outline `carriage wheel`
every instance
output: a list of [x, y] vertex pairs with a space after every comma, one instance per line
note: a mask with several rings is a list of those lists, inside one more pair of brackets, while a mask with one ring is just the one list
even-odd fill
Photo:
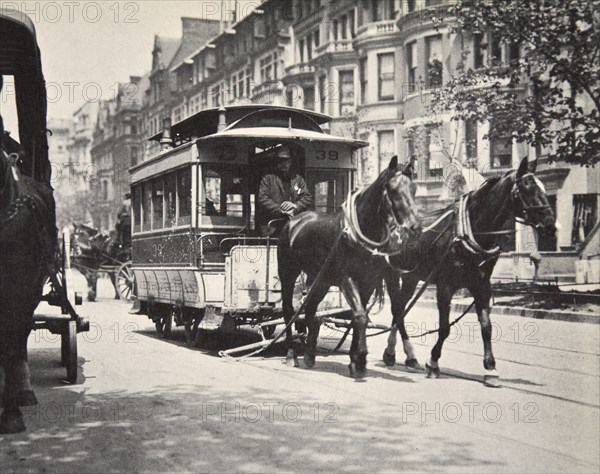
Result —
[[171, 334], [173, 320], [173, 316], [171, 312], [170, 312], [159, 319], [155, 322], [155, 327], [157, 332], [160, 337], [166, 339], [170, 338]]
[[78, 370], [77, 361], [78, 357], [77, 342], [77, 325], [76, 321], [70, 320], [65, 331], [61, 336], [61, 365], [66, 366], [67, 376], [67, 381], [72, 384], [75, 384], [77, 380]]
[[133, 297], [133, 290], [135, 279], [134, 274], [131, 268], [132, 262], [128, 261], [121, 265], [118, 270], [116, 275], [118, 292], [123, 300], [131, 300]]

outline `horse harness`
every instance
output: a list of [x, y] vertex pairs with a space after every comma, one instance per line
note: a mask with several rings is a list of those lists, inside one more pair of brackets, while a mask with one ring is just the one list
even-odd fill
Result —
[[350, 192], [347, 199], [342, 206], [343, 216], [343, 229], [342, 234], [353, 244], [365, 250], [374, 256], [388, 257], [395, 254], [395, 252], [386, 252], [381, 250], [388, 244], [392, 235], [398, 231], [400, 224], [397, 220], [393, 209], [393, 205], [388, 195], [387, 188], [383, 190], [383, 200], [390, 214], [394, 220], [394, 224], [391, 229], [387, 224], [384, 226], [385, 234], [382, 240], [378, 242], [367, 237], [362, 231], [359, 224], [356, 207], [356, 199], [361, 194], [361, 190], [354, 192]]

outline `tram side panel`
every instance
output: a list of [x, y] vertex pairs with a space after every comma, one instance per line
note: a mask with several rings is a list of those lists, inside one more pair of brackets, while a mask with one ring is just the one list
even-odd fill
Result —
[[[237, 311], [246, 310], [252, 312], [259, 312], [268, 308], [273, 308], [276, 313], [282, 311], [281, 285], [278, 274], [277, 251], [276, 245], [271, 246], [247, 245], [240, 245], [233, 248], [226, 260], [225, 275], [225, 296], [224, 310], [229, 311]], [[319, 306], [319, 311], [338, 309], [346, 309], [347, 305], [339, 289], [332, 287], [327, 295]], [[294, 294], [294, 305], [297, 309], [301, 304], [302, 299], [308, 290], [302, 274], [296, 283]]]

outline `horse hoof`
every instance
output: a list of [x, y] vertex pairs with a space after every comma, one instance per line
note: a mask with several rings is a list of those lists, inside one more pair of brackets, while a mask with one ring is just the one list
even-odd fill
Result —
[[288, 367], [299, 367], [299, 365], [297, 357], [295, 352], [292, 348], [287, 351], [286, 357], [286, 361], [285, 362]]
[[425, 368], [426, 374], [426, 378], [440, 378], [440, 371], [439, 367], [432, 367], [427, 362]]
[[26, 406], [33, 406], [38, 404], [38, 401], [33, 391], [34, 390], [22, 390], [17, 394], [16, 399], [17, 406], [25, 407]]
[[313, 368], [315, 364], [315, 355], [307, 354], [305, 353], [303, 360], [306, 367], [309, 368]]
[[383, 360], [386, 365], [386, 366], [390, 367], [395, 365], [396, 361], [396, 359], [395, 354], [388, 354], [387, 351], [384, 350], [383, 356]]
[[413, 359], [406, 359], [405, 364], [406, 367], [413, 370], [419, 370], [419, 372], [422, 368], [418, 362], [417, 359], [411, 358]]
[[489, 371], [495, 373], [485, 374], [484, 377], [484, 385], [488, 387], [495, 388], [500, 388], [501, 384], [499, 380], [499, 375], [495, 372], [497, 371]]
[[18, 409], [12, 409], [7, 411], [3, 411], [0, 417], [0, 434], [12, 434], [24, 432], [26, 428], [21, 411], [17, 408]]
[[363, 380], [366, 378], [366, 374], [367, 372], [366, 368], [358, 368], [356, 364], [352, 362], [348, 365], [350, 376], [355, 379], [359, 380]]

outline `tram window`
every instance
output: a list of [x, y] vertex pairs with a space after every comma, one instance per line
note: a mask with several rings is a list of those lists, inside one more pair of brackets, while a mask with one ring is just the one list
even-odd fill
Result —
[[348, 189], [348, 180], [349, 176], [347, 172], [338, 170], [308, 170], [306, 178], [307, 185], [313, 196], [314, 207], [316, 212], [333, 214], [339, 210], [342, 204], [347, 197]]
[[177, 224], [176, 215], [176, 180], [177, 178], [175, 173], [171, 173], [165, 176], [164, 186], [165, 204], [165, 227], [173, 227]]
[[326, 213], [335, 213], [335, 185], [336, 183], [334, 179], [323, 181], [315, 184], [314, 199], [315, 212]]
[[206, 216], [214, 216], [220, 214], [221, 184], [221, 179], [218, 173], [206, 168], [204, 176], [204, 186], [205, 198], [202, 204], [202, 213]]
[[239, 220], [243, 220], [244, 216], [244, 204], [245, 184], [242, 169], [238, 167], [223, 166], [217, 165], [206, 165], [203, 169], [203, 193], [202, 208], [203, 222], [209, 224], [237, 224]]
[[151, 230], [151, 210], [152, 194], [152, 190], [151, 183], [148, 182], [143, 185], [143, 189], [142, 208], [143, 216], [142, 227], [144, 231]]
[[153, 217], [152, 222], [152, 229], [159, 229], [163, 228], [163, 200], [164, 194], [162, 178], [157, 180], [153, 181], [152, 186], [152, 207], [153, 211], [152, 213]]
[[179, 212], [178, 219], [178, 225], [189, 225], [191, 222], [191, 172], [190, 168], [186, 168], [177, 172], [177, 188]]
[[133, 232], [140, 232], [141, 230], [142, 191], [142, 187], [140, 186], [134, 187], [133, 194], [132, 210], [133, 216]]

